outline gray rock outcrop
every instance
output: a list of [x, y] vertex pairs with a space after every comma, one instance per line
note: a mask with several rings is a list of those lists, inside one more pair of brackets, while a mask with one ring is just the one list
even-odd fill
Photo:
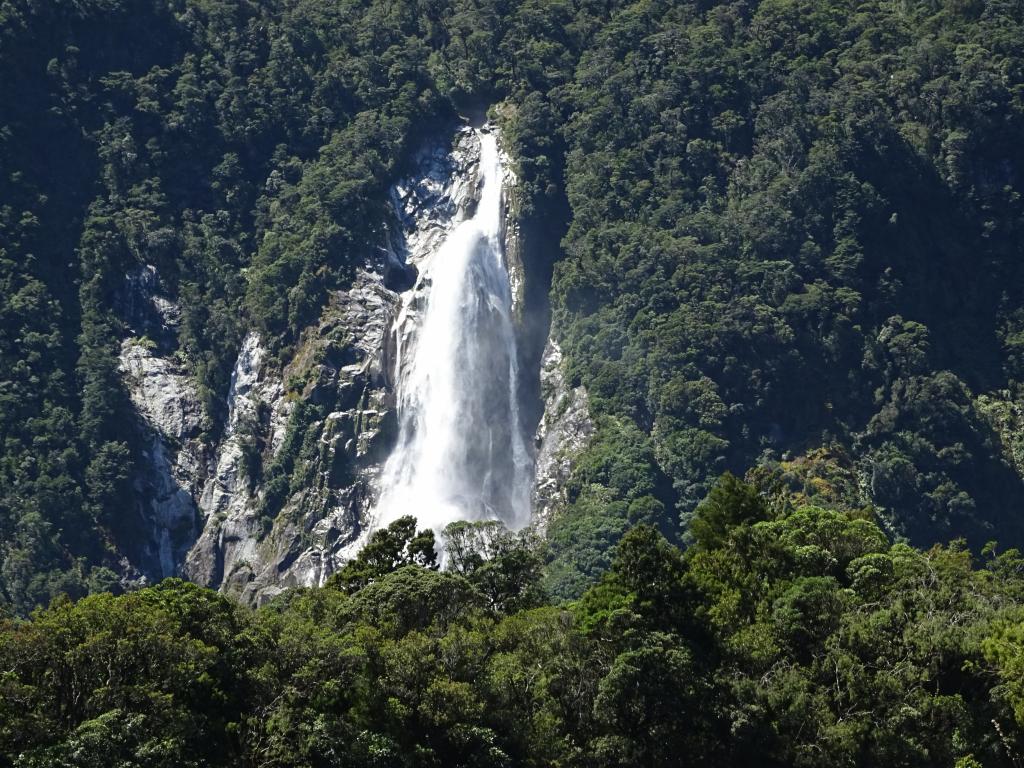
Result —
[[[210, 444], [202, 440], [203, 417], [198, 390], [177, 354], [178, 307], [162, 289], [156, 270], [147, 265], [126, 277], [120, 304], [124, 320], [135, 334], [121, 344], [121, 375], [137, 412], [144, 448], [142, 467], [135, 479], [143, 536], [127, 551], [126, 571], [136, 567], [151, 580], [176, 574], [260, 604], [289, 586], [321, 584], [355, 551], [377, 497], [380, 472], [395, 439], [393, 372], [396, 346], [410, 342], [424, 298], [418, 266], [476, 206], [479, 141], [470, 129], [461, 129], [450, 143], [430, 144], [414, 158], [412, 173], [391, 190], [395, 219], [378, 251], [369, 255], [349, 286], [333, 293], [318, 322], [304, 330], [286, 361], [273, 356], [270, 345], [253, 331], [243, 339], [227, 395], [227, 418], [221, 436]], [[583, 390], [566, 388], [558, 346], [549, 340], [541, 376], [546, 411], [536, 435], [538, 485], [534, 497], [538, 525], [542, 528], [562, 500], [561, 490], [574, 458], [592, 431]], [[524, 273], [513, 194], [506, 205], [506, 255], [516, 308], [521, 307]], [[509, 190], [517, 183], [509, 169], [504, 183]]]
[[142, 541], [135, 542], [134, 559], [141, 565], [140, 570], [151, 579], [172, 576], [195, 537], [197, 518], [191, 490], [202, 475], [203, 447], [198, 438], [201, 420], [198, 395], [190, 376], [171, 359], [154, 354], [152, 345], [132, 337], [121, 344], [120, 369], [133, 404], [139, 413], [143, 447], [142, 456], [144, 469], [134, 480], [140, 504], [139, 517], [147, 534]]
[[549, 337], [543, 356], [540, 374], [542, 395], [544, 399], [544, 411], [535, 436], [536, 451], [533, 502], [534, 527], [539, 533], [543, 533], [551, 519], [566, 503], [565, 489], [576, 459], [586, 447], [595, 429], [589, 413], [587, 393], [583, 387], [570, 388], [566, 380], [561, 348], [553, 338]]

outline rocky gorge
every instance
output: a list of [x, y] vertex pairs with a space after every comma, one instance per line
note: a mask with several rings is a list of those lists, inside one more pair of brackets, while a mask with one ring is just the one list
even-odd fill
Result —
[[[200, 398], [176, 347], [177, 307], [152, 266], [126, 276], [121, 312], [132, 333], [121, 345], [120, 371], [137, 417], [142, 459], [134, 479], [138, 525], [124, 549], [122, 580], [140, 583], [177, 575], [260, 604], [289, 586], [319, 585], [352, 555], [372, 521], [372, 511], [381, 494], [381, 472], [397, 438], [395, 353], [410, 334], [409, 315], [399, 322], [401, 307], [421, 308], [430, 281], [421, 275], [423, 263], [474, 210], [479, 200], [480, 137], [476, 131], [464, 126], [426, 143], [412, 160], [410, 172], [390, 189], [393, 220], [382, 241], [345, 288], [334, 291], [318, 322], [306, 328], [288, 359], [279, 359], [255, 330], [245, 336], [232, 373], [224, 428], [214, 440], [203, 436]], [[517, 333], [525, 338], [520, 346], [522, 429], [533, 469], [532, 524], [541, 531], [564, 500], [564, 487], [574, 460], [592, 432], [585, 390], [567, 384], [556, 339], [538, 337], [536, 323], [524, 321], [524, 297], [534, 279], [523, 256], [533, 246], [517, 218], [515, 164], [504, 156], [502, 237]]]

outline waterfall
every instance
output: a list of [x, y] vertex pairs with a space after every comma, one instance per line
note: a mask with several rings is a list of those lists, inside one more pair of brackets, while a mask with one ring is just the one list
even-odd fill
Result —
[[[513, 530], [528, 524], [530, 517], [531, 458], [524, 441], [517, 399], [519, 373], [509, 276], [503, 249], [503, 168], [494, 133], [479, 129], [480, 157], [478, 167], [479, 200], [473, 213], [459, 222], [422, 265], [417, 287], [405, 293], [396, 326], [399, 343], [396, 352], [396, 394], [399, 431], [397, 443], [381, 474], [381, 496], [371, 523], [377, 529], [408, 513], [416, 516], [421, 526], [438, 530], [455, 520], [500, 520]], [[414, 328], [403, 343], [402, 329]]]

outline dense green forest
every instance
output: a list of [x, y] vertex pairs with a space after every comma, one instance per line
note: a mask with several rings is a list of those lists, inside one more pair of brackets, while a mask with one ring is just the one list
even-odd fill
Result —
[[174, 766], [689, 766], [1016, 766], [1024, 749], [1023, 633], [1024, 561], [1017, 551], [987, 552], [978, 565], [960, 543], [923, 552], [895, 543], [865, 516], [791, 504], [726, 476], [695, 513], [692, 546], [682, 553], [650, 526], [636, 526], [622, 539], [610, 571], [574, 604], [550, 605], [541, 589], [543, 554], [535, 542], [488, 524], [457, 524], [447, 531], [449, 568], [436, 570], [433, 532], [416, 532], [413, 518], [396, 521], [322, 589], [294, 590], [256, 611], [178, 579], [123, 596], [97, 595], [39, 610], [29, 622], [0, 624], [0, 764], [15, 766]]
[[578, 470], [576, 500], [555, 533], [566, 541], [567, 570], [606, 567], [601, 551], [632, 519], [685, 521], [721, 470], [740, 472], [755, 464], [818, 503], [872, 506], [889, 533], [923, 546], [963, 535], [977, 549], [991, 539], [1019, 544], [1024, 534], [1019, 355], [1024, 278], [1021, 269], [1024, 97], [1022, 5], [1015, 2], [806, 2], [637, 4], [613, 16], [582, 50], [571, 81], [558, 92], [568, 157], [563, 177], [573, 215], [553, 288], [554, 310], [576, 377], [586, 385], [602, 421], [587, 464]]
[[[1024, 508], [1024, 3], [1019, 0], [524, 0], [0, 0], [0, 617], [0, 766], [675, 766], [1021, 766], [1024, 750]], [[380, 243], [388, 215], [387, 191], [422, 141], [466, 113], [487, 109], [500, 124], [519, 178], [517, 209], [528, 238], [550, 241], [528, 266], [546, 291], [571, 386], [584, 386], [595, 428], [543, 540], [486, 525], [449, 528], [447, 569], [439, 569], [433, 535], [408, 518], [383, 531], [323, 589], [289, 591], [256, 611], [177, 579], [117, 597], [136, 520], [133, 477], [143, 449], [118, 367], [126, 274], [152, 264], [182, 312], [176, 338], [147, 337], [147, 343], [174, 351], [202, 394], [204, 440], [224, 431], [230, 375], [244, 334], [256, 328], [285, 361], [329, 298]]]
[[120, 558], [135, 525], [131, 476], [140, 451], [115, 358], [125, 322], [116, 310], [126, 272], [151, 263], [183, 312], [175, 348], [201, 388], [206, 436], [222, 431], [230, 370], [245, 330], [261, 329], [284, 360], [301, 330], [378, 242], [386, 214], [386, 190], [419, 140], [459, 112], [495, 104], [521, 179], [520, 210], [526, 229], [562, 243], [562, 258], [532, 265], [540, 283], [550, 278], [554, 334], [565, 347], [571, 380], [589, 391], [598, 433], [573, 473], [566, 508], [551, 525], [548, 588], [575, 597], [610, 565], [615, 543], [633, 523], [647, 522], [684, 545], [695, 506], [721, 471], [756, 471], [758, 483], [783, 483], [813, 504], [870, 508], [889, 535], [924, 547], [962, 535], [976, 551], [989, 541], [1024, 543], [1021, 377], [1024, 311], [1021, 251], [1024, 102], [1024, 11], [1017, 0], [689, 2], [634, 1], [372, 0], [4, 0], [0, 19], [0, 600], [22, 612], [59, 594], [81, 595], [117, 586]]

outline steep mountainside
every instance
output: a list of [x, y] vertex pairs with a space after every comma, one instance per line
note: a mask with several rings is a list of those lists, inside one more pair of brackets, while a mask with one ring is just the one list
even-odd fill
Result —
[[546, 588], [559, 597], [577, 596], [606, 570], [626, 529], [644, 521], [685, 545], [695, 508], [724, 469], [790, 500], [874, 515], [888, 535], [923, 546], [963, 535], [972, 547], [1024, 545], [1023, 261], [1024, 13], [1016, 0], [686, 2], [639, 0], [388, 2], [381, 0], [9, 0], [0, 10], [0, 596], [20, 613], [57, 595], [125, 588], [175, 573], [259, 601], [288, 585], [321, 583], [350, 554], [394, 434], [388, 349], [398, 294], [415, 286], [417, 250], [473, 205], [474, 149], [458, 125], [489, 107], [514, 172], [507, 227], [524, 368], [531, 372], [519, 395], [528, 432], [537, 424], [534, 517], [547, 539]]
[[[379, 4], [326, 7], [318, 3], [150, 3], [141, 9], [126, 3], [25, 3], [3, 7], [3, 123], [3, 371], [0, 593], [20, 611], [58, 594], [137, 585], [175, 573], [252, 598], [288, 585], [318, 583], [328, 576], [365, 524], [376, 475], [394, 437], [390, 381], [398, 294], [413, 287], [417, 263], [474, 201], [476, 151], [465, 133], [450, 147], [458, 118], [455, 104], [481, 102], [476, 86], [458, 85], [443, 51], [484, 22], [486, 11], [464, 8], [456, 31], [431, 13]], [[536, 372], [546, 333], [547, 270], [526, 272], [520, 230], [547, 226], [542, 215], [522, 215], [512, 176], [508, 177], [508, 253], [516, 295], [516, 322], [523, 336], [523, 361], [535, 381], [522, 392], [527, 425], [538, 422], [541, 406]]]
[[[582, 54], [561, 100], [567, 146], [566, 188], [573, 216], [554, 285], [555, 319], [574, 381], [587, 387], [599, 426], [592, 454], [581, 467], [565, 534], [570, 561], [596, 563], [608, 529], [628, 505], [642, 505], [644, 520], [680, 513], [684, 525], [718, 473], [758, 465], [759, 483], [783, 483], [798, 497], [829, 505], [872, 508], [889, 532], [922, 546], [964, 535], [975, 548], [991, 540], [1014, 546], [1024, 542], [1024, 487], [1020, 449], [1021, 370], [1018, 364], [1024, 284], [1021, 268], [1024, 102], [1022, 14], [1018, 3], [760, 3], [634, 5], [611, 18]], [[609, 487], [620, 510], [606, 502]]]

